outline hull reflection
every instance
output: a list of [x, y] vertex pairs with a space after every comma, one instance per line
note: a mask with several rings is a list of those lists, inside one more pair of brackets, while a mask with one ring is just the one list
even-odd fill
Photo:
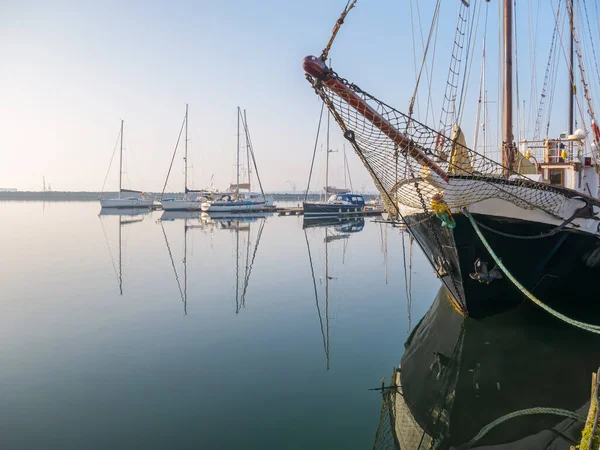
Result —
[[426, 449], [433, 440], [436, 447], [448, 449], [481, 448], [507, 449], [540, 448], [566, 449], [578, 443], [583, 423], [555, 415], [541, 414], [517, 417], [495, 427], [478, 441], [467, 445], [486, 425], [507, 414], [524, 409], [540, 407], [558, 408], [574, 412], [585, 417], [589, 406], [590, 388], [588, 381], [600, 362], [600, 337], [559, 322], [529, 303], [524, 303], [514, 310], [480, 320], [463, 317], [452, 307], [447, 289], [442, 287], [429, 311], [413, 331], [405, 345], [406, 349], [401, 361], [401, 368], [394, 376], [396, 385], [401, 387], [384, 390], [384, 412], [393, 425], [379, 425], [378, 442], [386, 440], [403, 449]]

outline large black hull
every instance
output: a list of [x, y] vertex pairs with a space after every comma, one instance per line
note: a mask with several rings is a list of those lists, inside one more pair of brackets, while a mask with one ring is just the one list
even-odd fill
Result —
[[[590, 234], [573, 231], [564, 231], [539, 239], [521, 239], [501, 235], [482, 228], [482, 232], [493, 250], [501, 258], [503, 263], [521, 284], [543, 302], [572, 317], [585, 319], [588, 314], [600, 311], [600, 296], [596, 283], [600, 276], [600, 239]], [[456, 229], [442, 228], [440, 220], [420, 214], [405, 217], [410, 231], [424, 250], [441, 279], [457, 301], [465, 306], [470, 316], [480, 318], [514, 308], [526, 298], [506, 276], [486, 284], [472, 278], [475, 262], [479, 259], [488, 263], [488, 270], [496, 266], [493, 259], [486, 249], [466, 216], [455, 214]], [[478, 222], [502, 233], [517, 236], [530, 236], [548, 233], [554, 226], [541, 223], [483, 215], [473, 215]]]

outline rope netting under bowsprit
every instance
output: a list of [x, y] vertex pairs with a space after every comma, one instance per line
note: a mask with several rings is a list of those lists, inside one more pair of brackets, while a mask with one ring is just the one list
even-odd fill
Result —
[[376, 434], [373, 450], [430, 450], [433, 446], [433, 440], [418, 424], [403, 400], [402, 395], [395, 386], [391, 386], [382, 392], [382, 408], [380, 418], [380, 422]]
[[466, 147], [464, 137], [458, 127], [452, 137], [445, 136], [407, 116], [337, 76], [334, 71], [328, 71], [324, 78], [317, 80], [308, 76], [318, 95], [322, 98], [372, 176], [390, 212], [395, 210], [394, 203], [414, 208], [423, 208], [427, 211], [435, 194], [443, 193], [443, 199], [450, 208], [460, 208], [490, 198], [501, 198], [527, 209], [539, 208], [558, 218], [563, 216], [563, 208], [568, 198], [558, 190], [547, 185], [536, 183], [521, 175], [504, 167], [499, 163]]

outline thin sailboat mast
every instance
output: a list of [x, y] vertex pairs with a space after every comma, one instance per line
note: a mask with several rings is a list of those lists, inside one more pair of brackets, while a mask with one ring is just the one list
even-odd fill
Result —
[[184, 194], [187, 195], [188, 191], [188, 104], [186, 104], [185, 123], [185, 145], [184, 168]]
[[121, 120], [120, 142], [120, 158], [119, 179], [119, 191], [118, 198], [121, 199], [122, 182], [123, 160], [123, 136], [124, 120]]
[[503, 5], [503, 41], [504, 47], [503, 84], [504, 88], [503, 103], [503, 123], [502, 158], [503, 166], [510, 170], [513, 168], [515, 157], [514, 139], [513, 130], [513, 71], [512, 62], [513, 52], [512, 48], [513, 28], [513, 0], [504, 0]]

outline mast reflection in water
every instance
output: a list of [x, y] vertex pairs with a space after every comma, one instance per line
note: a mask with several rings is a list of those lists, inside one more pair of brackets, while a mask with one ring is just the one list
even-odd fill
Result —
[[567, 449], [579, 443], [583, 422], [563, 416], [547, 414], [521, 415], [498, 424], [483, 435], [479, 432], [487, 425], [510, 413], [532, 408], [559, 408], [585, 418], [589, 407], [591, 373], [597, 370], [600, 359], [600, 337], [560, 322], [528, 302], [511, 311], [480, 320], [462, 317], [451, 305], [447, 289], [442, 287], [430, 309], [408, 338], [400, 366], [393, 375], [391, 387], [382, 389], [383, 407], [374, 449], [427, 449], [431, 448], [452, 449], [476, 448], [513, 449], [536, 448]]

